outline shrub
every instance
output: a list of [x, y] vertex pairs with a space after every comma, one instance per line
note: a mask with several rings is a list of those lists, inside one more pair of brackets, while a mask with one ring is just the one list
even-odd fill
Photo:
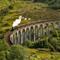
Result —
[[9, 49], [9, 46], [6, 41], [2, 40], [0, 40], [0, 51], [5, 51]]
[[23, 45], [30, 48], [48, 48], [47, 42], [42, 40], [42, 41], [39, 40], [34, 42], [29, 40], [27, 40]]
[[7, 41], [1, 40], [0, 41], [0, 60], [6, 60], [7, 58], [7, 53], [9, 49], [9, 45], [5, 42]]
[[6, 60], [6, 58], [5, 51], [1, 51], [0, 54], [0, 60]]
[[42, 40], [41, 42], [40, 40], [35, 42], [34, 41], [33, 48], [48, 48], [47, 42]]
[[49, 39], [49, 43], [56, 49], [54, 50], [60, 51], [60, 40], [59, 42], [60, 38], [58, 41], [57, 37], [51, 37], [53, 38]]
[[35, 43], [30, 40], [29, 40], [25, 41], [25, 43], [23, 45], [30, 48], [33, 47], [34, 44]]
[[11, 47], [11, 48], [9, 52], [10, 52], [8, 59], [9, 60], [24, 60], [25, 53], [24, 55], [25, 51], [24, 48], [22, 46], [18, 45], [14, 45], [12, 46]]
[[4, 35], [2, 34], [0, 34], [0, 39], [3, 39]]
[[9, 9], [13, 9], [13, 6], [11, 5], [10, 4]]

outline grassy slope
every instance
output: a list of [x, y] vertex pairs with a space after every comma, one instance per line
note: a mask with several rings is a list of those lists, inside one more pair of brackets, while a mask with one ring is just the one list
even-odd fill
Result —
[[49, 60], [60, 60], [60, 53], [56, 52], [57, 53], [51, 52], [44, 52], [46, 51], [42, 52], [44, 51], [40, 51], [33, 49], [27, 49], [26, 47], [26, 52], [27, 50], [26, 54], [28, 54], [24, 56], [26, 56], [26, 60], [46, 60], [44, 59]]
[[[33, 3], [28, 1], [24, 2], [26, 1], [17, 1], [13, 3], [15, 4], [11, 5], [13, 6], [13, 9], [9, 10], [9, 12], [4, 16], [3, 17], [2, 15], [3, 19], [1, 18], [2, 21], [0, 21], [0, 26], [1, 28], [0, 33], [4, 33], [3, 32], [5, 33], [12, 25], [12, 22], [17, 18], [18, 18], [19, 15], [23, 15], [22, 16], [31, 18], [33, 20], [45, 19], [43, 20], [48, 19], [60, 19], [60, 11], [49, 9], [47, 4], [39, 3]], [[0, 2], [0, 5], [2, 8], [9, 5], [9, 4], [8, 0], [6, 4], [3, 0], [1, 4]], [[3, 6], [2, 4], [3, 2]]]

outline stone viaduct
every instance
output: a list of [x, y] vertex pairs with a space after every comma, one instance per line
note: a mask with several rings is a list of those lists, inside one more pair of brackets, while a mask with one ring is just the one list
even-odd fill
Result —
[[50, 31], [51, 31], [57, 28], [60, 28], [60, 21], [58, 20], [43, 20], [45, 21], [41, 20], [43, 21], [38, 21], [32, 22], [28, 24], [24, 25], [26, 24], [22, 25], [20, 25], [18, 29], [14, 29], [16, 30], [12, 31], [12, 34], [10, 36], [10, 41], [14, 44], [22, 44], [27, 40], [35, 41], [39, 39], [43, 36], [48, 35], [49, 36], [50, 35]]

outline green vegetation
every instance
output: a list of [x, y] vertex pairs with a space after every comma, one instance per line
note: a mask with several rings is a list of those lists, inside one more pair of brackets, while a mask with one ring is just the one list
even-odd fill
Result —
[[60, 0], [32, 0], [35, 2], [40, 2], [48, 4], [50, 8], [55, 9], [60, 9]]
[[[49, 52], [43, 51], [39, 51], [35, 49], [31, 49], [26, 47], [24, 47], [20, 45], [13, 45], [9, 47], [7, 46], [9, 46], [6, 42], [2, 40], [3, 41], [0, 41], [1, 44], [0, 45], [1, 49], [0, 47], [1, 51], [0, 49], [0, 60], [42, 60], [46, 59], [51, 60], [60, 60], [60, 53], [58, 52], [54, 53], [56, 52]], [[7, 48], [6, 49], [6, 47], [7, 47]]]

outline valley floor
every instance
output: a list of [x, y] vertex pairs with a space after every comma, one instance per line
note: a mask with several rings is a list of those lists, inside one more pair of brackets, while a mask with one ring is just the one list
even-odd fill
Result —
[[38, 51], [34, 49], [27, 49], [27, 53], [26, 60], [60, 60], [60, 53], [58, 52], [50, 52], [42, 51]]

